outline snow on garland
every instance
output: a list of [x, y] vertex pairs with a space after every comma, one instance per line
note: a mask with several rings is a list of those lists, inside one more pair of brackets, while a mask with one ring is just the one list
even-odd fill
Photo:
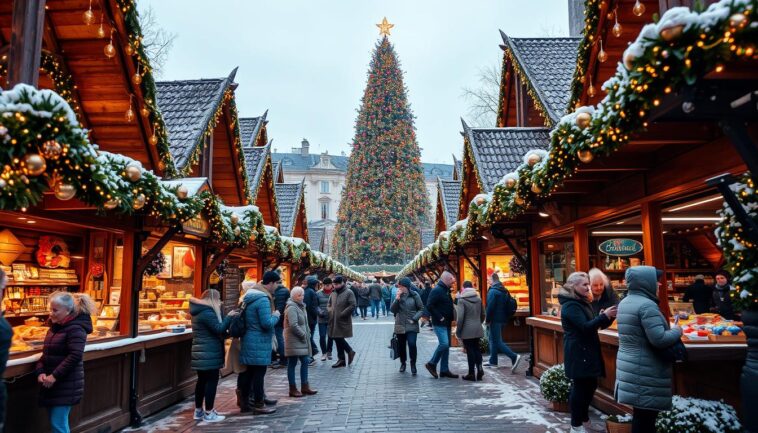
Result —
[[721, 401], [713, 401], [677, 396], [673, 396], [672, 409], [659, 414], [656, 421], [656, 432], [661, 433], [738, 433], [742, 431], [740, 422], [733, 407]]
[[[719, 213], [722, 219], [715, 231], [718, 243], [723, 252], [726, 263], [725, 267], [732, 275], [731, 284], [738, 290], [731, 292], [733, 305], [741, 310], [758, 309], [758, 248], [746, 238], [744, 229], [735, 216], [729, 205], [725, 203]], [[753, 181], [747, 173], [741, 178], [739, 183], [731, 185], [732, 189], [751, 219], [758, 225], [758, 198]]]

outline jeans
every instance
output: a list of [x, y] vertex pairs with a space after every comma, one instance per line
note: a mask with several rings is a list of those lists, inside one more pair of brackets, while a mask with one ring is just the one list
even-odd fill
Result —
[[482, 367], [482, 360], [483, 360], [479, 343], [481, 339], [477, 338], [472, 339], [463, 339], [463, 344], [466, 350], [467, 359], [468, 367], [468, 371], [469, 375], [473, 375], [475, 368], [481, 371]]
[[634, 407], [633, 410], [632, 433], [643, 433], [655, 431], [655, 421], [658, 415], [659, 411]]
[[241, 396], [240, 400], [243, 405], [246, 405], [249, 400], [250, 393], [252, 388], [255, 403], [262, 403], [264, 399], [264, 378], [267, 370], [267, 366], [255, 365], [246, 365], [246, 370], [242, 373], [240, 373], [238, 382], [240, 389]]
[[371, 313], [372, 317], [376, 317], [377, 318], [379, 317], [380, 305], [383, 302], [379, 299], [372, 299], [371, 302]]
[[365, 319], [367, 315], [368, 306], [360, 306], [359, 309], [361, 318]]
[[317, 322], [311, 322], [313, 323], [309, 323], [310, 337], [311, 350], [314, 357], [319, 353], [318, 347], [317, 346], [315, 342], [315, 331], [317, 326]]
[[451, 328], [447, 326], [433, 326], [433, 329], [438, 340], [438, 344], [429, 363], [436, 366], [440, 362], [440, 373], [449, 372], [448, 362], [450, 343], [450, 336]]
[[283, 325], [277, 325], [274, 327], [277, 343], [277, 350], [279, 359], [279, 363], [286, 366], [286, 361], [284, 341], [283, 332]]
[[199, 370], [196, 372], [198, 377], [195, 389], [195, 408], [199, 409], [203, 409], [203, 402], [205, 402], [205, 411], [211, 411], [214, 407], [217, 388], [219, 380], [219, 372], [218, 368], [213, 370]]
[[[415, 365], [417, 357], [417, 347], [416, 343], [417, 339], [417, 332], [407, 332], [404, 334], [397, 334], [398, 343], [399, 349], [399, 357], [402, 364], [406, 364], [407, 355], [407, 351], [410, 355], [410, 361], [411, 365]], [[408, 347], [408, 352], [406, 349], [406, 343]]]
[[52, 406], [48, 408], [49, 419], [51, 426], [51, 433], [70, 433], [69, 420], [69, 416], [72, 406]]
[[349, 353], [353, 351], [351, 347], [344, 338], [334, 338], [334, 340], [336, 347], [338, 359], [344, 361], [346, 360], [345, 353]]
[[288, 363], [287, 374], [289, 385], [296, 386], [295, 369], [298, 362], [300, 362], [300, 375], [301, 385], [308, 384], [308, 365], [311, 357], [307, 356], [292, 356], [288, 358]]
[[581, 426], [584, 422], [589, 421], [589, 414], [588, 410], [596, 389], [598, 385], [598, 381], [596, 377], [590, 377], [588, 378], [577, 378], [573, 379], [569, 395], [569, 403], [571, 414], [571, 426], [576, 427]]
[[328, 323], [318, 323], [319, 343], [322, 354], [331, 354], [333, 346], [333, 339], [330, 337], [328, 337]]
[[492, 365], [498, 365], [498, 354], [502, 353], [509, 357], [514, 364], [517, 358], [517, 354], [510, 349], [502, 340], [502, 329], [507, 325], [504, 323], [494, 322], [489, 325], [489, 338], [490, 354], [489, 363]]
[[390, 312], [391, 300], [389, 299], [384, 299], [383, 301], [382, 308], [383, 313], [386, 317]]

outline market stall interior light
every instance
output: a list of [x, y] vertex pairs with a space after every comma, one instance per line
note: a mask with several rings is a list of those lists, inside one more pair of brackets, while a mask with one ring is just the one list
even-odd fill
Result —
[[717, 222], [721, 221], [721, 217], [707, 217], [701, 216], [703, 217], [663, 217], [661, 221], [668, 222]]
[[541, 217], [546, 218], [550, 216], [549, 214], [543, 211], [539, 211], [538, 214]]
[[720, 195], [708, 198], [692, 203], [691, 203], [668, 210], [668, 212], [675, 212], [694, 207], [719, 200], [723, 200], [723, 197]]
[[593, 230], [592, 235], [642, 235], [643, 233], [642, 231], [628, 230], [600, 230], [598, 231], [594, 231]]

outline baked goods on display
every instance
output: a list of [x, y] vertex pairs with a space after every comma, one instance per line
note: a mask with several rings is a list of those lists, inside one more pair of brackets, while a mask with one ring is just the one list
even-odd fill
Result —
[[685, 314], [679, 314], [679, 324], [682, 328], [683, 334], [683, 340], [690, 342], [742, 343], [746, 343], [746, 338], [740, 322], [723, 319], [719, 314], [711, 313], [689, 315]]

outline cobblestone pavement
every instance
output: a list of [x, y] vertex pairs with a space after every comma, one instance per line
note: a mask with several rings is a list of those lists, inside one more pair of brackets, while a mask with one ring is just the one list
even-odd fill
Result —
[[[142, 428], [128, 431], [151, 433], [176, 432], [250, 432], [255, 431], [278, 432], [440, 432], [565, 432], [569, 431], [567, 414], [552, 412], [540, 395], [537, 381], [524, 375], [528, 363], [523, 361], [516, 374], [511, 374], [509, 360], [500, 363], [508, 366], [495, 369], [486, 368], [484, 382], [466, 382], [459, 379], [433, 379], [423, 367], [436, 346], [436, 339], [429, 328], [423, 328], [418, 338], [419, 356], [417, 377], [412, 377], [409, 370], [405, 374], [398, 373], [399, 361], [390, 360], [388, 346], [392, 333], [391, 319], [372, 320], [354, 320], [354, 337], [349, 342], [357, 353], [353, 366], [339, 369], [329, 368], [334, 361], [319, 362], [309, 370], [310, 385], [319, 391], [318, 395], [296, 399], [288, 397], [287, 369], [269, 370], [266, 376], [266, 388], [268, 397], [279, 399], [276, 413], [271, 415], [241, 415], [235, 405], [236, 375], [221, 380], [216, 403], [217, 410], [228, 417], [223, 422], [211, 424], [192, 420], [193, 400], [189, 399], [147, 419]], [[464, 374], [467, 369], [465, 357], [460, 348], [452, 348], [450, 359], [451, 371]]]

